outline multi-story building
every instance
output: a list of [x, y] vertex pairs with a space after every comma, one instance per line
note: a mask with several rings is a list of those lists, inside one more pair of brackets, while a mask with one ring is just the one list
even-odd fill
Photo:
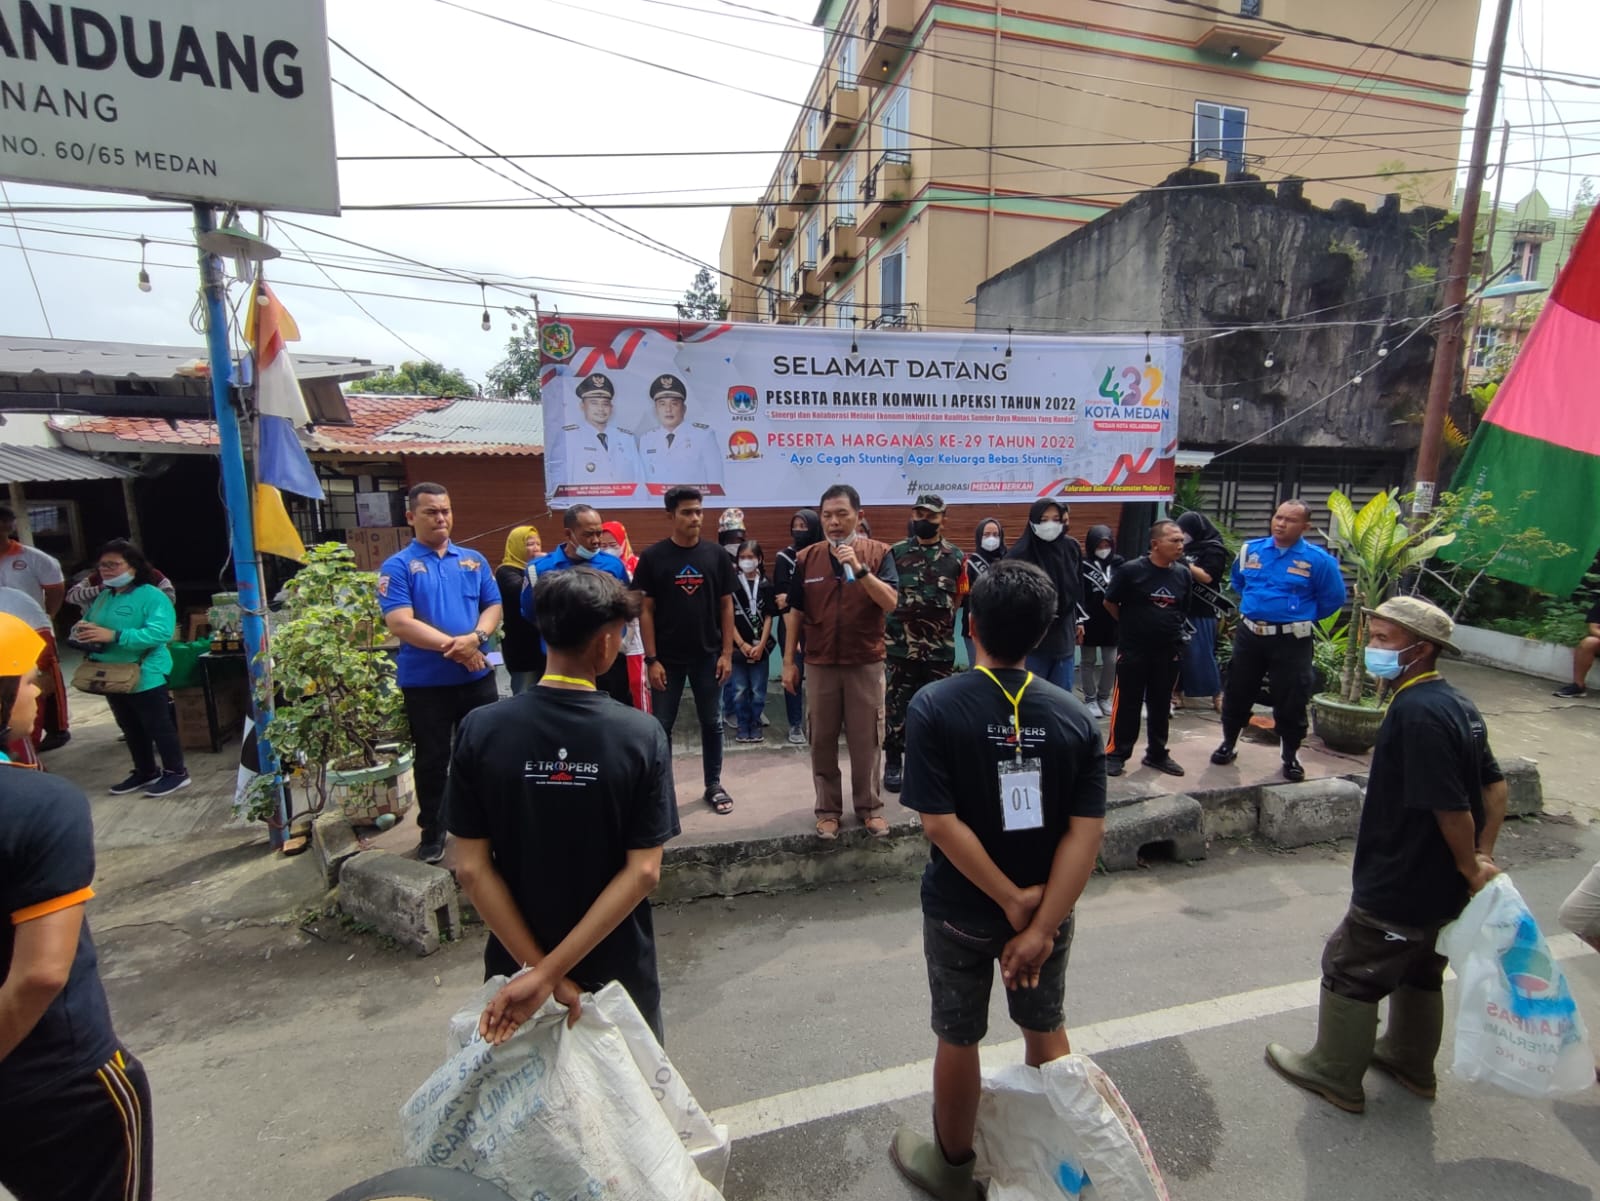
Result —
[[[1217, 163], [1231, 178], [1302, 176], [1307, 198], [1323, 205], [1343, 196], [1376, 201], [1386, 190], [1385, 172], [1423, 183], [1413, 199], [1447, 205], [1452, 189], [1476, 31], [1478, 0], [1347, 0], [1331, 7], [1306, 0], [1012, 0], [1018, 7], [961, 0], [823, 0], [814, 21], [827, 32], [825, 54], [772, 179], [756, 203], [733, 208], [720, 252], [725, 294], [736, 321], [970, 328], [975, 285], [1193, 162]], [[1453, 61], [1416, 58], [1373, 46], [1423, 52]]]

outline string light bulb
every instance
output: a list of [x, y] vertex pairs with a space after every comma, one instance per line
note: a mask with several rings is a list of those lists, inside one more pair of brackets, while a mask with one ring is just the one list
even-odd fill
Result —
[[1380, 347], [1377, 351], [1378, 358], [1386, 358], [1389, 352], [1387, 347]]
[[1359, 386], [1362, 382], [1363, 376], [1358, 373], [1352, 377], [1351, 382], [1352, 386]]
[[137, 240], [140, 246], [141, 254], [140, 268], [137, 277], [137, 287], [143, 293], [148, 293], [152, 291], [152, 286], [146, 263], [146, 248], [149, 240], [141, 234]]
[[1275, 364], [1275, 359], [1272, 353], [1269, 351], [1264, 360], [1264, 367], [1269, 370], [1273, 368]]
[[483, 281], [480, 281], [480, 297], [484, 305], [484, 307], [481, 318], [481, 327], [483, 331], [487, 332], [491, 330], [492, 324], [486, 301], [486, 286]]

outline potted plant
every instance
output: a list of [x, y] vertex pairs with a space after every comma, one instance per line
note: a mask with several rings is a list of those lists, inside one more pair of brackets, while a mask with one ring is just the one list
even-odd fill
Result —
[[1380, 604], [1405, 572], [1427, 560], [1435, 551], [1453, 541], [1454, 533], [1435, 533], [1443, 517], [1437, 513], [1409, 527], [1403, 520], [1396, 490], [1377, 494], [1358, 512], [1346, 496], [1335, 489], [1327, 502], [1335, 520], [1328, 534], [1329, 546], [1338, 552], [1344, 567], [1355, 572], [1350, 614], [1344, 628], [1345, 648], [1336, 691], [1322, 691], [1312, 698], [1313, 729], [1332, 749], [1362, 753], [1373, 747], [1387, 701], [1370, 685], [1363, 664], [1363, 652], [1367, 639], [1367, 619], [1362, 609]]
[[[400, 817], [416, 798], [402, 699], [391, 658], [381, 646], [386, 633], [378, 600], [378, 577], [356, 568], [354, 554], [345, 544], [327, 543], [309, 549], [306, 564], [285, 587], [285, 613], [274, 623], [270, 651], [274, 681], [283, 699], [274, 712], [267, 734], [286, 771], [301, 779], [314, 813], [332, 807], [360, 825], [388, 812]], [[251, 817], [262, 817], [260, 802], [252, 806]]]

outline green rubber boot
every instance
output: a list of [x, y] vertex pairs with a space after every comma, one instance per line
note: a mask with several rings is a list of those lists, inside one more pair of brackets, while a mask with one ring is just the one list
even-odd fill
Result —
[[1266, 1061], [1288, 1080], [1319, 1095], [1337, 1107], [1351, 1113], [1363, 1113], [1365, 1100], [1362, 1078], [1372, 1056], [1378, 1017], [1376, 1004], [1360, 1002], [1336, 995], [1324, 988], [1321, 995], [1317, 1040], [1311, 1051], [1301, 1054], [1275, 1043], [1266, 1048]]
[[935, 1141], [902, 1126], [896, 1133], [890, 1147], [890, 1157], [895, 1166], [906, 1179], [940, 1201], [981, 1201], [984, 1195], [974, 1178], [975, 1158], [970, 1156], [963, 1164], [951, 1164]]
[[1437, 1081], [1434, 1064], [1442, 1037], [1444, 1014], [1442, 992], [1402, 987], [1389, 998], [1388, 1018], [1384, 1035], [1374, 1045], [1372, 1063], [1419, 1097], [1431, 1100], [1437, 1096]]

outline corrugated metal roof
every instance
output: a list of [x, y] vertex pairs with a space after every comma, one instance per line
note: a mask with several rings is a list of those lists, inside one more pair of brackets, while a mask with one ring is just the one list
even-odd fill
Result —
[[453, 444], [464, 443], [536, 450], [542, 446], [542, 406], [536, 403], [489, 399], [461, 399], [439, 410], [415, 414], [374, 437], [376, 443], [411, 442], [423, 444]]
[[0, 483], [54, 482], [76, 480], [134, 478], [137, 473], [62, 447], [48, 427], [48, 420], [44, 415], [24, 414], [7, 414], [0, 428]]
[[[184, 378], [179, 369], [209, 362], [207, 350], [204, 346], [182, 347], [0, 335], [0, 375], [96, 376], [114, 378], [160, 380]], [[310, 354], [291, 347], [299, 380], [364, 378], [382, 367], [362, 358]]]

